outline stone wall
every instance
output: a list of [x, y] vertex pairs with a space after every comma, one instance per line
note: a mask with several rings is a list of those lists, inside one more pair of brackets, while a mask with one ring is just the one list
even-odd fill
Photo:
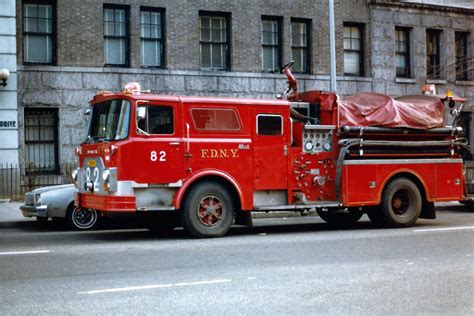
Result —
[[[74, 158], [73, 150], [84, 137], [86, 121], [82, 114], [92, 96], [99, 90], [119, 91], [126, 82], [139, 81], [144, 89], [149, 89], [158, 93], [170, 94], [270, 98], [283, 91], [286, 85], [286, 80], [283, 75], [263, 73], [261, 69], [261, 15], [283, 17], [282, 60], [287, 62], [291, 57], [290, 34], [290, 18], [303, 18], [312, 20], [310, 48], [311, 56], [311, 75], [297, 75], [300, 90], [329, 89], [329, 42], [327, 26], [327, 0], [270, 1], [266, 0], [198, 0], [194, 1], [184, 0], [169, 1], [163, 0], [113, 0], [106, 3], [130, 5], [130, 39], [131, 45], [130, 68], [104, 67], [103, 48], [103, 0], [57, 0], [57, 56], [55, 65], [45, 66], [22, 65], [22, 19], [17, 19], [17, 46], [19, 70], [19, 89], [18, 93], [20, 137], [23, 141], [23, 107], [59, 107], [60, 147], [59, 163], [71, 162]], [[374, 91], [396, 96], [407, 94], [420, 94], [422, 84], [426, 83], [425, 28], [443, 28], [445, 47], [443, 64], [447, 65], [445, 79], [436, 82], [443, 92], [450, 87], [459, 95], [474, 100], [474, 81], [459, 82], [454, 80], [453, 57], [454, 31], [474, 31], [473, 11], [447, 10], [421, 6], [399, 6], [399, 1], [335, 0], [336, 24], [337, 77], [338, 93], [342, 95], [365, 91]], [[199, 41], [198, 18], [200, 10], [230, 13], [231, 41], [231, 71], [202, 71], [199, 67]], [[139, 16], [140, 6], [165, 7], [165, 64], [163, 69], [140, 68], [140, 57]], [[343, 25], [345, 21], [365, 24], [364, 54], [365, 62], [365, 77], [343, 77]], [[413, 50], [413, 78], [403, 79], [395, 77], [394, 42], [395, 26], [407, 26], [412, 28]], [[22, 17], [21, 1], [17, 1], [17, 16]], [[473, 38], [471, 33], [471, 57], [474, 51]], [[21, 148], [20, 157], [24, 156]]]

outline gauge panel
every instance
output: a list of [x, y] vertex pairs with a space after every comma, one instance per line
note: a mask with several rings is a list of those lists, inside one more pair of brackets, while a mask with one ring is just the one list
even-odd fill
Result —
[[333, 137], [335, 126], [331, 125], [305, 125], [303, 132], [303, 152], [310, 153], [331, 152], [333, 145]]

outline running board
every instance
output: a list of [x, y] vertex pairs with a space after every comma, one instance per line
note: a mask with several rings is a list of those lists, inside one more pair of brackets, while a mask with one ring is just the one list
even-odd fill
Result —
[[269, 206], [265, 206], [255, 207], [254, 211], [279, 211], [296, 210], [294, 211], [313, 208], [325, 208], [342, 207], [342, 203], [335, 201], [320, 201], [322, 202], [317, 202], [309, 204], [301, 205], [303, 204], [293, 205], [289, 205]]

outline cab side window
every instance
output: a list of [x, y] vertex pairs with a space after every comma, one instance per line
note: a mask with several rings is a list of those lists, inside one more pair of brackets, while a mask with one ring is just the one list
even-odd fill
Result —
[[258, 115], [257, 116], [257, 134], [260, 135], [282, 135], [283, 133], [283, 117], [279, 115], [272, 115], [260, 114]]
[[147, 111], [145, 119], [138, 120], [138, 127], [142, 130], [150, 134], [174, 134], [174, 122], [173, 107], [167, 106], [147, 106]]

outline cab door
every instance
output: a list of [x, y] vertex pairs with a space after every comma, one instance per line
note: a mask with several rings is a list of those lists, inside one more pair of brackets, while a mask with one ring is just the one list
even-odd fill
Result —
[[141, 119], [137, 117], [137, 136], [134, 140], [134, 158], [135, 181], [139, 183], [156, 184], [172, 184], [182, 180], [184, 173], [184, 157], [182, 135], [182, 108], [180, 103], [172, 103], [165, 104], [152, 101], [146, 104], [138, 104], [137, 108], [146, 107], [145, 117]]
[[254, 179], [254, 186], [255, 190], [275, 190], [287, 188], [287, 157], [288, 153], [287, 136], [285, 132], [285, 118], [283, 113], [274, 112], [255, 109], [252, 114], [255, 120], [255, 128], [253, 132], [253, 141], [254, 157], [253, 161]]

